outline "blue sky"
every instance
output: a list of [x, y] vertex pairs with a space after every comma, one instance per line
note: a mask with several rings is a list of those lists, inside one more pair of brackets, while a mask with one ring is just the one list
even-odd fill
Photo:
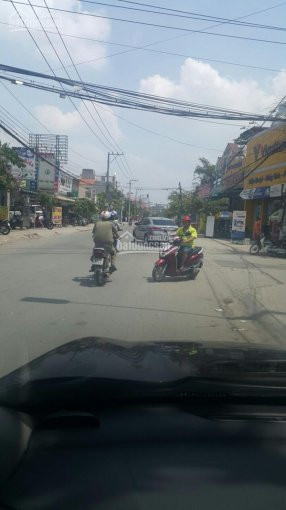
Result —
[[[64, 36], [64, 39], [83, 80], [183, 99], [218, 106], [265, 113], [286, 94], [285, 46], [193, 33], [185, 33], [174, 30], [136, 25], [74, 14], [52, 11], [61, 33], [92, 38], [105, 42], [93, 42]], [[125, 152], [129, 167], [123, 159], [119, 167], [112, 163], [112, 173], [116, 172], [119, 181], [124, 187], [130, 178], [138, 179], [138, 187], [176, 187], [180, 180], [184, 188], [191, 188], [194, 169], [200, 156], [205, 156], [214, 163], [229, 141], [238, 136], [243, 125], [233, 122], [227, 125], [206, 123], [188, 119], [175, 119], [154, 114], [98, 107], [98, 111], [116, 143]], [[69, 135], [70, 169], [76, 173], [83, 167], [94, 167], [98, 174], [106, 171], [107, 148], [91, 133], [69, 101], [50, 94], [6, 83], [7, 87], [52, 133]], [[243, 0], [239, 2], [220, 0], [145, 1], [147, 3], [234, 19], [245, 16], [244, 20], [267, 25], [286, 26], [286, 2], [261, 14], [250, 14], [280, 4], [274, 0]], [[18, 19], [12, 4], [0, 0], [1, 42], [3, 63], [31, 69], [50, 72], [27, 32], [13, 28]], [[84, 11], [102, 15], [203, 30], [215, 23], [136, 12], [70, 0], [46, 0], [49, 6], [77, 11]], [[33, 28], [40, 28], [31, 7], [16, 5], [31, 27], [33, 34], [50, 64], [58, 75], [66, 75], [44, 34]], [[213, 32], [286, 42], [286, 33], [282, 31], [236, 27], [232, 25], [221, 25], [207, 29]], [[43, 128], [19, 105], [6, 89], [0, 86], [2, 106], [33, 132], [44, 132]], [[142, 46], [166, 39], [170, 40], [151, 46], [155, 49], [184, 54], [190, 58], [137, 50], [110, 57], [113, 53], [124, 51], [124, 47], [108, 44], [113, 42], [135, 46]], [[70, 60], [58, 36], [51, 34], [51, 38], [66, 66], [70, 64]], [[278, 71], [268, 71], [223, 64], [198, 59], [223, 60], [247, 65], [271, 68]], [[47, 10], [34, 8], [47, 30], [55, 31]], [[132, 122], [144, 128], [192, 145], [184, 145], [142, 130], [126, 122]], [[149, 191], [151, 201], [166, 201], [167, 191]], [[97, 127], [89, 117], [83, 104], [77, 101], [77, 106], [97, 134], [102, 136]], [[98, 121], [105, 135], [110, 138], [91, 106], [90, 110]], [[107, 0], [104, 4], [127, 5], [114, 0]], [[33, 4], [44, 5], [44, 0], [33, 0]], [[71, 76], [76, 77], [75, 71], [69, 66]], [[114, 141], [107, 144], [112, 148]], [[87, 60], [92, 62], [79, 64]]]

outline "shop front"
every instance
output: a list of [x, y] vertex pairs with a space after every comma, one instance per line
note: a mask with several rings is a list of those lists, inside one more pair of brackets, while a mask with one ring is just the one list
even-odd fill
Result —
[[274, 231], [280, 228], [277, 221], [275, 226], [273, 214], [279, 211], [280, 219], [283, 223], [285, 214], [286, 172], [286, 125], [282, 125], [270, 128], [255, 136], [251, 139], [247, 146], [244, 183], [244, 188], [240, 195], [245, 201], [246, 218], [247, 226], [252, 237], [253, 237], [254, 224], [257, 220], [261, 220], [261, 230], [268, 234], [274, 235]]

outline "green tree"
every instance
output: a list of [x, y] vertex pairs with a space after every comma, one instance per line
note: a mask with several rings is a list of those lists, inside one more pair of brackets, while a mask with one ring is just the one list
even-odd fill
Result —
[[199, 179], [200, 181], [200, 185], [208, 184], [212, 186], [215, 183], [216, 179], [216, 167], [215, 165], [210, 163], [209, 160], [204, 157], [199, 158], [199, 163], [196, 167], [194, 173]]
[[43, 207], [48, 208], [46, 209], [50, 210], [57, 204], [57, 200], [56, 199], [53, 195], [43, 192], [39, 192], [38, 194], [37, 192], [37, 197], [36, 199], [39, 204]]
[[7, 143], [2, 143], [0, 140], [0, 188], [9, 189], [15, 188], [16, 183], [9, 171], [10, 165], [14, 165], [20, 168], [25, 166], [22, 161], [17, 154]]
[[87, 218], [89, 221], [93, 215], [97, 212], [97, 208], [94, 202], [86, 198], [77, 198], [75, 201], [73, 208], [73, 212], [78, 216], [80, 217]]

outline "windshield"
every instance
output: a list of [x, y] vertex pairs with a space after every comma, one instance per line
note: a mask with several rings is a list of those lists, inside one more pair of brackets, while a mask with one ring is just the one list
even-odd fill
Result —
[[0, 399], [18, 393], [33, 400], [35, 386], [47, 387], [55, 399], [61, 379], [72, 386], [74, 377], [80, 385], [83, 379], [96, 381], [96, 394], [103, 396], [111, 379], [124, 383], [124, 395], [132, 391], [132, 381], [145, 383], [143, 396], [149, 383], [158, 389], [164, 383], [201, 378], [248, 380], [254, 386], [279, 375], [282, 389], [286, 339], [286, 138], [285, 3], [256, 0], [249, 2], [197, 2], [164, 0], [151, 3], [124, 1], [101, 2], [82, 0], [45, 1], [33, 6], [28, 2], [3, 2], [0, 40], [5, 51], [0, 68], [0, 223]]
[[153, 222], [154, 225], [162, 226], [166, 225], [167, 226], [176, 226], [175, 222], [171, 220], [167, 219], [154, 219]]

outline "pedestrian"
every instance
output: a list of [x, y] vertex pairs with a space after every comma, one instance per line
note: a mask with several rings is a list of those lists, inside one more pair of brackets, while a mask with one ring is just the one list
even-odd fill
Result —
[[259, 216], [257, 216], [255, 221], [253, 225], [253, 240], [257, 240], [259, 237], [261, 233], [261, 220]]

